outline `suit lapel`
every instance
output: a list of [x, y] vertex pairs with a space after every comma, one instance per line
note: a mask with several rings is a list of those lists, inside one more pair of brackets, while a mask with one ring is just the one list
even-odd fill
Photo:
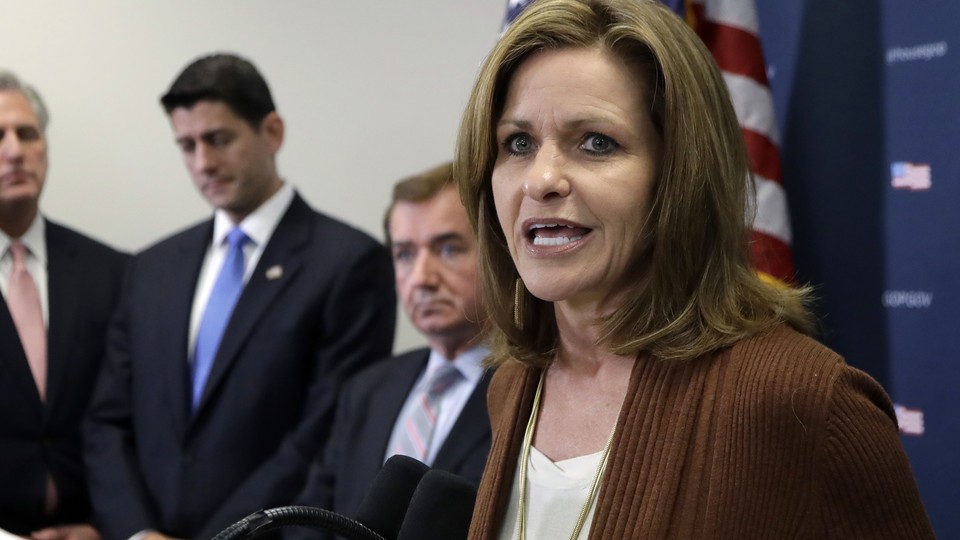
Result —
[[14, 346], [3, 346], [0, 356], [0, 377], [7, 378], [10, 373], [10, 378], [19, 381], [7, 387], [16, 387], [22, 394], [22, 402], [27, 404], [30, 408], [35, 410], [39, 419], [43, 410], [38, 391], [17, 331], [4, 298], [0, 294], [0, 343], [10, 343]]
[[158, 355], [157, 358], [175, 359], [165, 364], [167, 397], [172, 411], [178, 432], [183, 433], [190, 417], [190, 368], [188, 362], [189, 329], [193, 300], [201, 266], [213, 233], [213, 220], [196, 228], [175, 248], [178, 253], [178, 259], [169, 263], [163, 271], [168, 273], [167, 286], [155, 293], [164, 297], [169, 304], [163, 311], [167, 316], [156, 322], [164, 327], [158, 330], [171, 338], [164, 343], [172, 349]]
[[381, 380], [377, 388], [368, 389], [372, 394], [370, 412], [366, 418], [369, 425], [368, 433], [375, 434], [375, 438], [367, 442], [375, 455], [370, 458], [377, 460], [373, 470], [378, 470], [383, 462], [394, 426], [408, 396], [421, 373], [425, 370], [430, 353], [429, 349], [420, 349], [389, 360], [393, 364], [393, 368], [386, 378]]
[[194, 417], [199, 415], [224, 379], [230, 368], [239, 356], [265, 311], [279, 294], [294, 280], [302, 264], [300, 251], [309, 244], [311, 235], [310, 218], [311, 211], [304, 201], [296, 195], [272, 235], [255, 269], [240, 296], [225, 330], [217, 354]]
[[47, 385], [46, 394], [48, 414], [57, 398], [63, 390], [63, 386], [70, 368], [69, 361], [70, 349], [80, 317], [80, 304], [79, 293], [82, 289], [85, 277], [79, 273], [79, 267], [76, 263], [77, 254], [76, 247], [67, 243], [56, 225], [46, 221], [46, 227], [49, 322], [47, 335], [48, 351]]
[[487, 389], [492, 375], [490, 371], [484, 371], [482, 378], [477, 384], [464, 406], [451, 431], [439, 450], [432, 467], [448, 470], [453, 470], [473, 449], [489, 435], [489, 422], [487, 414]]
[[419, 375], [425, 370], [429, 355], [429, 349], [419, 349], [384, 361], [390, 363], [386, 372], [366, 386], [351, 389], [355, 393], [360, 393], [359, 399], [368, 398], [366, 409], [355, 419], [356, 435], [348, 442], [353, 448], [345, 448], [345, 452], [355, 452], [355, 457], [345, 460], [347, 470], [353, 471], [354, 477], [350, 482], [338, 483], [335, 509], [351, 515], [357, 510], [374, 481], [383, 464], [392, 432], [402, 408]]

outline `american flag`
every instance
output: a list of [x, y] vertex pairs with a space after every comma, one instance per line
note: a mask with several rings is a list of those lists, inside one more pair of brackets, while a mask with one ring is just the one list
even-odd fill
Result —
[[[756, 198], [756, 205], [751, 230], [752, 240], [751, 245], [753, 265], [761, 275], [783, 283], [793, 283], [794, 277], [791, 248], [791, 233], [786, 195], [783, 184], [779, 148], [779, 137], [758, 30], [759, 26], [754, 0], [663, 0], [661, 1], [686, 19], [711, 51], [722, 72], [731, 96], [751, 160]], [[532, 0], [508, 0], [504, 28], [509, 25]]]
[[924, 191], [929, 190], [932, 186], [931, 168], [929, 164], [918, 164], [900, 161], [891, 163], [891, 183], [893, 188], [900, 189], [905, 189], [913, 191]]
[[905, 435], [922, 436], [925, 431], [923, 411], [919, 409], [909, 408], [899, 404], [894, 404], [894, 407], [900, 432]]

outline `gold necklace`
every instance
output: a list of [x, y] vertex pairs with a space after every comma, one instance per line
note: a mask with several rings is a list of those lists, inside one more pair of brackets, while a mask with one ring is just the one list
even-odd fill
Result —
[[[522, 445], [519, 484], [518, 519], [518, 540], [525, 540], [526, 520], [526, 507], [525, 500], [528, 462], [532, 446], [532, 441], [539, 410], [539, 405], [545, 378], [546, 370], [542, 370], [532, 405], [532, 410], [526, 428]], [[616, 428], [616, 423], [607, 440], [590, 489], [580, 512], [570, 540], [576, 540], [579, 535], [594, 501], [608, 458]]]

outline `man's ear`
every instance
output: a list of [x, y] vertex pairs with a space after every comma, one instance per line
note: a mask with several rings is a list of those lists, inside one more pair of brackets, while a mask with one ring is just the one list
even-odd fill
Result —
[[285, 126], [283, 120], [276, 111], [272, 111], [265, 116], [261, 124], [261, 132], [267, 139], [271, 149], [272, 153], [276, 153], [283, 143], [285, 131]]

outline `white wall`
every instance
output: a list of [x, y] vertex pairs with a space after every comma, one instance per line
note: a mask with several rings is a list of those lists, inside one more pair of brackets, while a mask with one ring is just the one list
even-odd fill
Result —
[[[181, 162], [158, 99], [182, 68], [195, 57], [214, 51], [233, 51], [254, 61], [268, 81], [288, 132], [278, 160], [281, 175], [296, 186], [313, 206], [353, 224], [382, 240], [381, 219], [393, 181], [451, 158], [460, 117], [479, 65], [498, 35], [506, 0], [379, 0], [371, 1], [251, 0], [3, 0], [0, 39], [0, 68], [11, 70], [40, 89], [50, 110], [50, 170], [41, 206], [46, 215], [120, 248], [134, 251], [211, 213], [194, 188]], [[396, 347], [402, 350], [423, 342], [401, 314]]]

